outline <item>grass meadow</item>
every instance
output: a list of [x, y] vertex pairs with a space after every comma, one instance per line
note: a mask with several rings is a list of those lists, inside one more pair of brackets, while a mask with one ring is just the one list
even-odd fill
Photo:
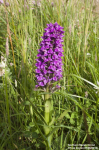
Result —
[[[78, 150], [90, 147], [90, 149], [99, 149], [99, 22], [97, 15], [93, 14], [94, 2], [90, 0], [81, 1], [79, 0], [41, 0], [36, 1], [28, 0], [11, 0], [5, 1], [0, 0], [0, 5], [0, 150], [69, 150], [67, 149], [73, 150], [74, 148]], [[53, 114], [54, 122], [48, 125], [46, 123], [44, 119], [44, 91], [35, 89], [36, 81], [35, 73], [36, 65], [35, 67], [40, 41], [47, 24], [57, 22], [60, 26], [64, 27], [63, 50], [64, 57], [62, 58], [63, 62], [63, 79], [56, 83], [61, 86], [60, 89], [51, 94], [51, 98], [53, 102]], [[51, 127], [51, 132], [45, 137], [43, 129], [46, 126]], [[52, 134], [52, 139], [51, 144], [49, 144], [48, 137]]]

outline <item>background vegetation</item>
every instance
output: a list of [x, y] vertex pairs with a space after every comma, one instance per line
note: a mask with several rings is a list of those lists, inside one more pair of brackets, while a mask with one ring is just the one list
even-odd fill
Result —
[[55, 23], [55, 22], [64, 27], [65, 34], [64, 39], [64, 54], [63, 61], [64, 65], [63, 70], [63, 79], [58, 83], [61, 87], [60, 90], [55, 92], [52, 96], [54, 104], [55, 117], [61, 119], [60, 123], [57, 118], [54, 125], [55, 128], [54, 137], [52, 144], [52, 150], [64, 150], [68, 149], [68, 144], [95, 144], [96, 147], [99, 147], [99, 66], [99, 29], [98, 18], [93, 13], [93, 1], [88, 0], [84, 1], [76, 0], [52, 1], [44, 0], [40, 1], [14, 0], [15, 1], [10, 0], [7, 2], [1, 3], [0, 8], [0, 56], [1, 61], [0, 66], [0, 150], [43, 150], [45, 147], [42, 136], [39, 129], [43, 128], [42, 119], [44, 106], [44, 102], [42, 92], [35, 90], [36, 81], [35, 74], [35, 65], [40, 41], [47, 23]]

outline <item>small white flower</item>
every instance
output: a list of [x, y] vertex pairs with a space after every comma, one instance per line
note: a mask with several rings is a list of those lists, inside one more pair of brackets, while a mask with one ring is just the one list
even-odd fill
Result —
[[91, 56], [91, 54], [89, 53], [87, 53], [87, 56]]
[[10, 66], [13, 66], [13, 63], [10, 63]]
[[2, 61], [0, 64], [0, 68], [5, 68], [6, 64]]
[[6, 66], [7, 59], [2, 56], [1, 56], [0, 69], [0, 77], [4, 75], [5, 73], [5, 68], [6, 70], [6, 72], [10, 72], [10, 69], [8, 67], [6, 68], [7, 64]]
[[85, 96], [87, 99], [88, 95], [88, 91], [85, 92]]
[[17, 87], [17, 80], [15, 78], [15, 87]]
[[2, 76], [6, 73], [5, 72], [6, 63], [3, 62], [3, 60], [0, 64], [0, 76]]

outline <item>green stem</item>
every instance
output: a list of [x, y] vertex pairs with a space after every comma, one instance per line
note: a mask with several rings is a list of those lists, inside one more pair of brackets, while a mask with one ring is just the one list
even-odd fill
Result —
[[33, 121], [33, 109], [31, 104], [30, 107], [30, 112], [32, 119], [32, 123]]
[[[47, 86], [46, 90], [47, 94], [45, 94], [45, 113], [44, 114], [45, 120], [48, 126], [46, 126], [44, 127], [44, 131], [46, 136], [51, 132], [51, 128], [49, 127], [49, 123], [50, 123], [52, 119], [52, 115], [53, 105], [52, 100], [49, 99], [49, 97], [50, 97], [48, 93], [49, 91]], [[50, 146], [51, 146], [52, 135], [48, 137], [48, 141]], [[45, 149], [48, 150], [48, 147]]]

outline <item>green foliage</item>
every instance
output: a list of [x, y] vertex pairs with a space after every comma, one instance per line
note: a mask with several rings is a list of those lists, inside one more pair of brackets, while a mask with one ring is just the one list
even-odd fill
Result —
[[[95, 146], [99, 147], [99, 102], [99, 51], [99, 25], [98, 20], [94, 18], [93, 9], [93, 3], [91, 3], [87, 0], [83, 2], [78, 0], [74, 1], [70, 0], [66, 1], [54, 1], [52, 5], [51, 0], [42, 0], [39, 7], [37, 3], [33, 4], [29, 4], [30, 1], [18, 0], [11, 1], [9, 7], [4, 7], [4, 5], [0, 5], [1, 12], [0, 13], [0, 62], [1, 60], [1, 56], [5, 57], [7, 60], [5, 68], [0, 67], [0, 150], [4, 150], [8, 149], [13, 150], [44, 150], [47, 144], [48, 149], [59, 150], [64, 150], [68, 149], [68, 144], [95, 144]], [[64, 27], [65, 34], [64, 39], [64, 55], [63, 62], [64, 66], [63, 71], [63, 78], [59, 83], [61, 87], [59, 91], [52, 93], [52, 97], [50, 97], [53, 101], [54, 108], [52, 122], [47, 125], [44, 119], [44, 99], [43, 97], [44, 91], [35, 89], [36, 80], [35, 79], [35, 65], [37, 52], [46, 24], [51, 22], [57, 22]], [[43, 129], [46, 126], [51, 128], [51, 132], [45, 137]], [[50, 146], [47, 138], [51, 135], [53, 135], [52, 145]], [[5, 69], [5, 74], [1, 75], [1, 71]], [[9, 55], [7, 57], [7, 50], [9, 51]], [[9, 38], [8, 43], [7, 42], [6, 38]], [[6, 44], [8, 44], [8, 49], [6, 45]]]

